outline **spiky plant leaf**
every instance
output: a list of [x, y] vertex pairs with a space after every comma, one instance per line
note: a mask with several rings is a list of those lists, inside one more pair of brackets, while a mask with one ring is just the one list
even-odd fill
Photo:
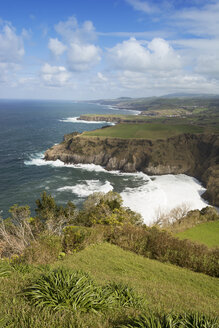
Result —
[[76, 272], [72, 272], [64, 269], [58, 269], [43, 275], [33, 284], [26, 289], [23, 294], [35, 305], [41, 307], [49, 307], [55, 310], [65, 309], [67, 308], [75, 311], [78, 310], [85, 312], [91, 311], [95, 312], [104, 310], [109, 306], [101, 288], [96, 285], [89, 275], [80, 271]]

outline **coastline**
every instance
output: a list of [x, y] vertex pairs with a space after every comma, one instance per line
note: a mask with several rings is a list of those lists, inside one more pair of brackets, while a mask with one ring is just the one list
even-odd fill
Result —
[[129, 139], [92, 137], [87, 138], [81, 134], [74, 133], [74, 134], [65, 135], [64, 140], [61, 144], [56, 145], [49, 149], [45, 153], [45, 160], [55, 160], [59, 159], [65, 163], [80, 164], [93, 164], [100, 165], [107, 170], [118, 170], [122, 172], [142, 172], [151, 175], [176, 174], [185, 174], [198, 179], [207, 189], [203, 196], [211, 204], [215, 206], [219, 206], [219, 175], [217, 161], [217, 157], [219, 138], [217, 135], [195, 134], [183, 134], [163, 140]]

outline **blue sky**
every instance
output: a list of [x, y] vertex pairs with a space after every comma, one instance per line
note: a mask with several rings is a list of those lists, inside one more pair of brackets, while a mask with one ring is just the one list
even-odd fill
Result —
[[207, 1], [198, 0], [158, 1], [130, 0], [18, 0], [1, 0], [0, 5], [0, 98], [65, 99], [87, 99], [108, 98], [124, 96], [141, 97], [167, 94], [176, 92], [207, 93], [219, 93], [219, 0]]

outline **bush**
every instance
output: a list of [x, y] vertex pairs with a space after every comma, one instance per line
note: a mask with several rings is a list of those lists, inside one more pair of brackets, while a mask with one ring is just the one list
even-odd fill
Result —
[[127, 250], [129, 250], [141, 255], [164, 262], [169, 262], [176, 265], [190, 269], [197, 272], [201, 272], [212, 276], [219, 277], [219, 248], [211, 249], [204, 245], [187, 240], [180, 240], [172, 235], [167, 231], [155, 227], [149, 228], [144, 226], [138, 227], [131, 225], [126, 225], [119, 227], [112, 227], [108, 230], [108, 234], [106, 240]]
[[161, 227], [166, 228], [171, 231], [175, 233], [180, 232], [189, 228], [196, 226], [196, 225], [204, 222], [213, 221], [219, 220], [219, 215], [217, 211], [214, 207], [207, 206], [201, 210], [194, 210], [188, 211], [188, 205], [187, 207], [185, 203], [180, 206], [175, 208], [168, 213], [166, 214], [160, 214], [157, 220], [156, 224]]
[[81, 224], [90, 227], [97, 224], [108, 225], [122, 225], [128, 222], [132, 224], [138, 225], [142, 224], [143, 220], [140, 214], [136, 213], [132, 211], [128, 208], [122, 207], [122, 200], [121, 196], [117, 193], [111, 191], [105, 194], [103, 193], [95, 193], [88, 197], [88, 199], [84, 202], [83, 206], [83, 210], [79, 212], [79, 214], [76, 219], [77, 224]]
[[46, 230], [54, 234], [61, 235], [62, 231], [65, 226], [70, 224], [74, 224], [76, 215], [77, 213], [75, 205], [71, 202], [69, 201], [65, 207], [57, 205], [53, 197], [45, 192], [43, 192], [41, 196], [41, 199], [36, 200], [36, 203], [37, 207], [35, 210], [37, 214], [37, 218], [42, 222], [44, 226], [44, 230]]
[[26, 216], [29, 215], [29, 206], [21, 207], [16, 206], [18, 205], [13, 205], [10, 210], [12, 217], [5, 220], [0, 219], [0, 253], [1, 257], [10, 257], [14, 255], [20, 255], [24, 252], [25, 248], [29, 246], [31, 242], [35, 240], [35, 236], [34, 236], [31, 225], [29, 221], [29, 217]]
[[67, 226], [63, 231], [63, 248], [66, 253], [70, 251], [77, 251], [83, 249], [85, 245], [84, 242], [86, 237], [90, 234], [87, 228], [78, 226]]
[[61, 239], [60, 237], [51, 235], [44, 234], [40, 236], [39, 236], [37, 240], [33, 242], [32, 242], [30, 246], [26, 248], [22, 256], [21, 260], [26, 263], [33, 264], [45, 264], [53, 262], [58, 259], [59, 254], [62, 250], [62, 246]]

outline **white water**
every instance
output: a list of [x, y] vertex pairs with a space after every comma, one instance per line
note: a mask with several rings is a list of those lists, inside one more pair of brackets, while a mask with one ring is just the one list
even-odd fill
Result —
[[[24, 162], [27, 165], [34, 165], [38, 166], [47, 165], [57, 168], [71, 168], [94, 172], [95, 176], [95, 179], [85, 180], [78, 180], [79, 183], [72, 185], [63, 185], [58, 188], [58, 192], [70, 192], [80, 197], [86, 197], [95, 192], [107, 192], [114, 189], [114, 185], [116, 192], [116, 183], [111, 183], [110, 175], [115, 182], [115, 178], [117, 175], [118, 183], [124, 189], [120, 193], [123, 199], [124, 205], [141, 214], [146, 224], [151, 224], [156, 220], [158, 213], [167, 213], [174, 208], [185, 204], [189, 210], [196, 209], [200, 209], [208, 205], [201, 197], [201, 195], [205, 190], [199, 182], [199, 181], [194, 178], [182, 174], [176, 175], [166, 175], [150, 177], [141, 172], [137, 173], [124, 173], [116, 171], [107, 171], [101, 166], [93, 164], [66, 164], [59, 160], [53, 161], [45, 161], [43, 158], [43, 153], [39, 153], [34, 156], [31, 156], [30, 160]], [[127, 187], [128, 183], [131, 179], [133, 187]]]
[[82, 182], [73, 186], [66, 186], [59, 188], [58, 187], [58, 191], [70, 191], [80, 197], [87, 197], [93, 193], [99, 191], [97, 192], [102, 192], [106, 193], [113, 190], [113, 186], [111, 185], [109, 181], [105, 181], [105, 183], [103, 183], [99, 180], [86, 180]]
[[129, 206], [133, 210], [142, 214], [145, 223], [150, 224], [154, 222], [161, 213], [169, 213], [173, 208], [186, 205], [188, 210], [201, 209], [208, 204], [201, 198], [201, 194], [206, 190], [197, 180], [183, 174], [179, 175], [166, 175], [154, 177], [154, 180], [150, 180], [148, 183], [136, 188], [126, 188], [121, 194], [125, 206]]
[[91, 121], [83, 120], [79, 120], [79, 117], [70, 117], [65, 119], [59, 120], [59, 121], [67, 123], [79, 123], [94, 124], [102, 124], [115, 125], [115, 123], [103, 121]]

